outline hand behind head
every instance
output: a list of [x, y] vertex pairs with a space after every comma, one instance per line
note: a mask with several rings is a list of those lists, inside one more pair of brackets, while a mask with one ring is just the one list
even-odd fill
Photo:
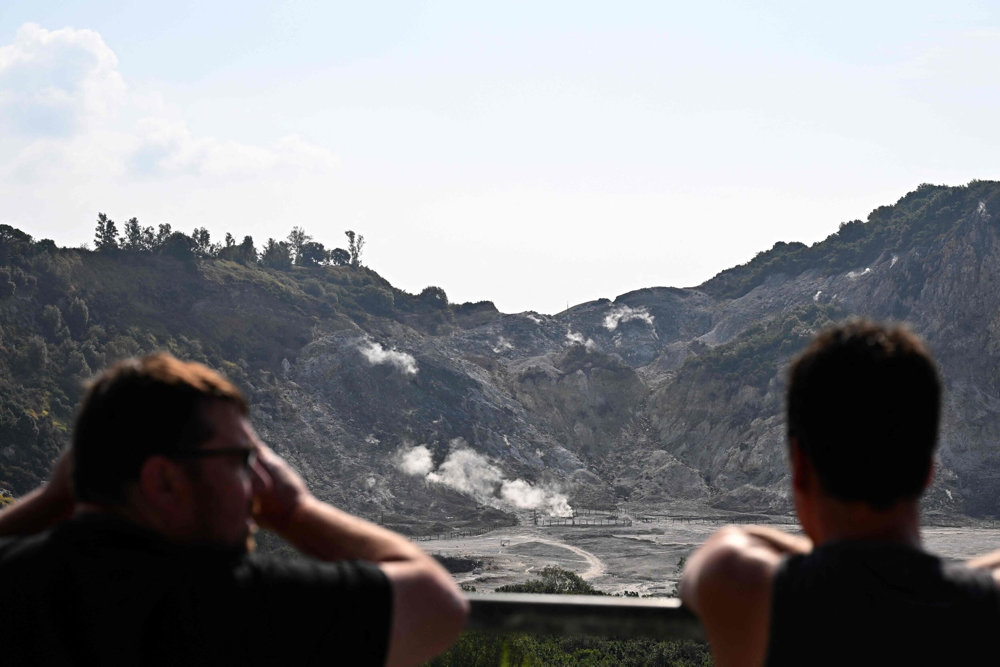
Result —
[[302, 478], [290, 465], [259, 440], [257, 444], [257, 459], [253, 467], [255, 496], [254, 517], [261, 526], [272, 529], [280, 533], [292, 513], [302, 502], [312, 496]]

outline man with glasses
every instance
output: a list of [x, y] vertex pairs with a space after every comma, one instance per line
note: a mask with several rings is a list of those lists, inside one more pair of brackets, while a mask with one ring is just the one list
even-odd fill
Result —
[[[88, 388], [75, 425], [70, 453], [61, 457], [48, 483], [0, 513], [0, 544], [0, 598], [7, 612], [0, 626], [0, 654], [8, 664], [373, 664], [416, 664], [446, 648], [462, 629], [468, 605], [446, 571], [419, 548], [398, 535], [316, 500], [296, 473], [258, 439], [248, 421], [246, 401], [233, 385], [206, 367], [161, 354], [118, 363]], [[280, 559], [251, 553], [257, 524], [276, 532], [309, 558]]]

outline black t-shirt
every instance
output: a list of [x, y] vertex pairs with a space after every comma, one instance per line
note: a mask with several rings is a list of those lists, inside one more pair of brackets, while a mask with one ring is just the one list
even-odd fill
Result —
[[944, 564], [939, 558], [902, 545], [882, 543], [842, 542], [820, 546], [810, 554], [786, 557], [778, 569], [773, 587], [767, 666], [774, 667], [789, 665], [992, 665], [1000, 663], [1000, 593], [989, 572]]
[[377, 665], [384, 664], [391, 622], [392, 593], [389, 581], [378, 567], [369, 563], [287, 560], [171, 544], [135, 525], [107, 515], [88, 515], [66, 522], [50, 532], [29, 538], [0, 541], [0, 663], [12, 665], [303, 665], [312, 664]]

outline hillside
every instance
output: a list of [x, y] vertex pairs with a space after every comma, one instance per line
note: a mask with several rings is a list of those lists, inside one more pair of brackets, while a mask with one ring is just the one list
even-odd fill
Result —
[[510, 521], [516, 508], [564, 514], [572, 504], [600, 505], [621, 497], [646, 503], [685, 503], [756, 512], [789, 510], [781, 408], [785, 365], [817, 328], [851, 314], [906, 321], [931, 344], [941, 364], [947, 392], [940, 467], [927, 505], [942, 514], [1000, 515], [1000, 386], [1000, 234], [1000, 183], [977, 181], [963, 187], [924, 186], [815, 244], [782, 243], [692, 289], [651, 288], [575, 306], [555, 316], [498, 313], [491, 303], [452, 304], [438, 287], [408, 295], [363, 266], [269, 267], [195, 255], [61, 249], [6, 226], [0, 228], [0, 489], [22, 494], [43, 478], [49, 461], [66, 441], [83, 380], [118, 357], [162, 349], [218, 367], [247, 391], [260, 433], [297, 466], [323, 498], [406, 531], [431, 532], [448, 526]]

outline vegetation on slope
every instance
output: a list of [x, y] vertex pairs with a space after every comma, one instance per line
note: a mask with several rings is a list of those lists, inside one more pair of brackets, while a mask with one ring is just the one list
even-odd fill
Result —
[[678, 373], [677, 382], [714, 387], [730, 394], [748, 386], [763, 390], [774, 377], [777, 369], [793, 355], [802, 350], [817, 331], [845, 318], [847, 314], [838, 304], [812, 304], [796, 307], [769, 320], [752, 326], [731, 342], [706, 350], [702, 353], [688, 358]]
[[397, 289], [359, 262], [357, 242], [345, 262], [317, 261], [272, 268], [256, 260], [256, 253], [225, 253], [232, 245], [212, 249], [205, 231], [200, 244], [178, 232], [169, 232], [158, 246], [155, 241], [136, 247], [107, 232], [109, 219], [99, 219], [98, 250], [57, 248], [51, 240], [38, 241], [9, 225], [0, 225], [0, 495], [18, 495], [37, 485], [48, 472], [51, 462], [68, 442], [75, 407], [88, 377], [121, 358], [163, 350], [219, 368], [257, 399], [272, 391], [285, 359], [292, 361], [317, 328], [369, 330], [379, 319], [388, 318], [428, 333], [444, 330], [462, 324], [464, 308], [451, 306], [441, 288], [429, 287], [416, 296]]
[[1000, 209], [1000, 181], [973, 181], [963, 188], [924, 184], [900, 199], [895, 205], [878, 207], [869, 215], [867, 221], [855, 220], [842, 223], [838, 231], [824, 240], [809, 246], [796, 242], [778, 242], [769, 250], [758, 253], [750, 262], [722, 271], [699, 288], [718, 298], [736, 298], [745, 294], [771, 276], [779, 274], [794, 276], [811, 269], [842, 273], [874, 262], [883, 252], [901, 252], [908, 248], [925, 246], [951, 229], [964, 223], [968, 217], [980, 211], [980, 203], [989, 211]]

